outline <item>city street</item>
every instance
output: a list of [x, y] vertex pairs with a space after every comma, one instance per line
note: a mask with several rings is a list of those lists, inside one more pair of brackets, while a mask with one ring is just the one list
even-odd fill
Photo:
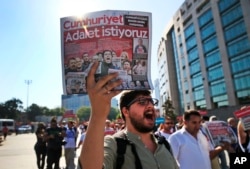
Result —
[[[0, 145], [0, 163], [1, 169], [37, 169], [36, 162], [36, 158], [34, 148], [33, 148], [36, 141], [36, 137], [35, 134], [23, 134], [17, 135], [13, 134], [6, 137], [8, 138]], [[65, 167], [65, 160], [63, 156], [60, 160], [60, 167]], [[77, 157], [79, 156], [80, 150], [78, 150], [77, 153]], [[75, 164], [77, 164], [77, 158], [75, 158]]]

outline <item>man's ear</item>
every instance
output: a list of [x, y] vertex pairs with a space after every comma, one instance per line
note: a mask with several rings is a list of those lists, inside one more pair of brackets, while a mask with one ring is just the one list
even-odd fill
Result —
[[128, 115], [128, 111], [127, 107], [123, 107], [122, 110], [122, 114], [126, 117]]

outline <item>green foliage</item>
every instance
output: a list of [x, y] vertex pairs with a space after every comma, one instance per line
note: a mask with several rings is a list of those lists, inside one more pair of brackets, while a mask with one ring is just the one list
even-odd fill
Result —
[[169, 97], [168, 98], [164, 103], [162, 106], [164, 110], [164, 116], [168, 116], [172, 118], [174, 120], [175, 120], [177, 115], [174, 113], [174, 108], [172, 104], [172, 102]]
[[90, 116], [91, 108], [89, 107], [80, 107], [82, 108], [78, 109], [76, 113], [80, 121], [88, 121]]
[[9, 100], [4, 103], [1, 103], [0, 106], [0, 118], [5, 118], [16, 119], [20, 117], [21, 111], [23, 107], [22, 106], [22, 101], [18, 99], [14, 98], [10, 100]]
[[[91, 108], [89, 107], [82, 107], [76, 112], [78, 113], [76, 113], [80, 121], [88, 121], [90, 116], [91, 110]], [[115, 120], [116, 118], [119, 114], [119, 110], [117, 108], [111, 107], [110, 113], [109, 114], [107, 118], [111, 120]]]
[[111, 107], [110, 114], [109, 112], [108, 119], [112, 120], [115, 120], [116, 118], [119, 114], [119, 110], [117, 108]]

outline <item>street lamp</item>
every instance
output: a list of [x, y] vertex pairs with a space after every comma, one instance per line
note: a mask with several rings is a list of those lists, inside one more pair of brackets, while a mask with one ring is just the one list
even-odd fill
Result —
[[29, 86], [32, 82], [32, 80], [25, 80], [25, 82], [27, 85], [27, 106], [26, 111], [28, 111], [28, 107], [29, 95]]

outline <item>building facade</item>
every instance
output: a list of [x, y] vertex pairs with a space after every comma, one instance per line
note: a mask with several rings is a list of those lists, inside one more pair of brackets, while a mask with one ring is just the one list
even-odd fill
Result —
[[250, 9], [250, 0], [186, 0], [178, 10], [167, 27], [160, 41], [158, 52], [158, 64], [160, 65], [159, 74], [160, 98], [164, 99], [168, 97], [173, 101], [173, 105], [176, 109], [176, 114], [181, 114], [186, 110], [194, 109], [212, 111], [227, 107], [231, 107], [233, 111], [244, 105], [250, 104]]

